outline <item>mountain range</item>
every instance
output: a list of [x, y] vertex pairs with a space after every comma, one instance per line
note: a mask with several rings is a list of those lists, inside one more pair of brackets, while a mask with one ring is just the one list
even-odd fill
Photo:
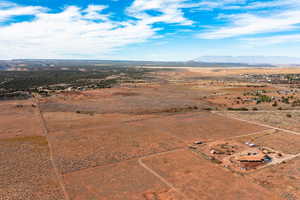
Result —
[[203, 56], [196, 59], [188, 61], [175, 61], [171, 62], [159, 61], [137, 61], [115, 60], [80, 60], [72, 59], [68, 60], [56, 59], [27, 59], [5, 60], [0, 60], [0, 71], [15, 70], [49, 70], [61, 68], [66, 67], [71, 67], [70, 70], [74, 67], [92, 67], [101, 66], [120, 67], [139, 66], [178, 67], [263, 67], [286, 66], [300, 66], [300, 58], [295, 57], [275, 56]]
[[234, 63], [254, 65], [262, 64], [279, 65], [285, 65], [300, 64], [300, 58], [295, 57], [281, 56], [203, 56], [193, 60], [194, 62], [213, 63]]

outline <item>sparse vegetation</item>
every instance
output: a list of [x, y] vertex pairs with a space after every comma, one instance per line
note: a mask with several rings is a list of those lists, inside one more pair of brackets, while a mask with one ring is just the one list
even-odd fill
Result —
[[292, 107], [299, 107], [300, 105], [300, 100], [299, 99], [292, 102]]
[[79, 114], [85, 114], [93, 116], [95, 113], [94, 111], [83, 111], [77, 110], [76, 113]]
[[272, 105], [273, 107], [277, 107], [278, 105], [277, 101], [275, 101]]
[[270, 103], [272, 100], [272, 98], [266, 95], [258, 95], [258, 98], [256, 98], [256, 103], [258, 104], [264, 102]]
[[[38, 197], [44, 194], [40, 192], [44, 190], [47, 197], [54, 190], [49, 186], [57, 181], [50, 159], [50, 152], [60, 174], [66, 179], [67, 193], [71, 195], [71, 199], [81, 198], [85, 199], [93, 198], [89, 190], [85, 190], [87, 184], [100, 195], [94, 198], [123, 199], [158, 199], [167, 198], [173, 190], [165, 190], [165, 185], [144, 169], [139, 160], [164, 178], [177, 176], [170, 182], [180, 188], [183, 179], [187, 183], [182, 190], [185, 195], [185, 187], [196, 189], [188, 192], [196, 198], [205, 195], [212, 197], [216, 196], [226, 199], [234, 198], [234, 193], [243, 199], [259, 199], [264, 188], [261, 188], [259, 193], [255, 193], [260, 185], [248, 180], [247, 175], [255, 176], [257, 181], [267, 181], [275, 187], [287, 186], [294, 187], [299, 174], [294, 169], [298, 164], [288, 164], [295, 159], [287, 161], [282, 172], [281, 165], [276, 165], [276, 158], [283, 160], [299, 153], [299, 139], [298, 135], [266, 127], [258, 123], [300, 132], [297, 123], [300, 113], [290, 111], [292, 106], [298, 106], [299, 94], [277, 94], [278, 89], [273, 89], [269, 85], [264, 87], [256, 86], [246, 87], [247, 83], [228, 81], [214, 81], [211, 86], [200, 78], [194, 83], [190, 77], [192, 73], [179, 70], [173, 73], [152, 72], [147, 70], [123, 68], [103, 71], [89, 70], [74, 76], [83, 77], [73, 81], [63, 78], [54, 84], [49, 84], [45, 81], [21, 91], [14, 91], [18, 94], [33, 94], [38, 98], [19, 101], [2, 101], [0, 133], [2, 131], [1, 147], [5, 153], [2, 161], [5, 171], [0, 178], [11, 191], [19, 190], [19, 196], [24, 197], [24, 190], [28, 191], [28, 195]], [[265, 154], [272, 156], [272, 165], [262, 168], [266, 164], [254, 158], [260, 158], [260, 153], [256, 154], [251, 150], [258, 150]], [[247, 157], [251, 156], [250, 160], [243, 159], [244, 165], [238, 159], [242, 154]], [[281, 101], [281, 95], [288, 99], [291, 104], [286, 104]], [[293, 178], [285, 179], [283, 184], [279, 181], [287, 174]], [[276, 199], [269, 195], [270, 191], [266, 190], [268, 196], [264, 199]], [[246, 91], [251, 91], [251, 95], [242, 96]], [[128, 183], [133, 185], [127, 194]], [[6, 91], [14, 93], [13, 86]], [[41, 119], [44, 120], [45, 126], [41, 128]], [[266, 176], [264, 170], [272, 170]], [[48, 199], [64, 199], [59, 196]], [[222, 112], [207, 112], [215, 109]], [[0, 193], [4, 194], [10, 198], [11, 193]], [[34, 136], [43, 132], [45, 136]], [[224, 194], [225, 189], [233, 192]], [[97, 188], [100, 183], [106, 187]], [[273, 171], [277, 166], [281, 168], [277, 171]], [[275, 109], [283, 109], [287, 110], [282, 112]], [[244, 178], [238, 175], [235, 173], [243, 174]], [[248, 192], [248, 196], [240, 196]], [[217, 188], [214, 181], [218, 181]], [[255, 104], [258, 99], [260, 104]], [[108, 89], [96, 89], [104, 87]], [[157, 195], [162, 191], [163, 195]], [[60, 191], [58, 186], [55, 190]]]
[[289, 104], [290, 102], [289, 101], [289, 97], [286, 97], [282, 96], [281, 98], [281, 102], [286, 103], [284, 104]]
[[86, 71], [74, 70], [62, 70], [58, 69], [33, 71], [0, 71], [0, 100], [13, 99], [23, 99], [30, 98], [32, 93], [37, 93], [43, 96], [50, 96], [52, 91], [75, 90], [83, 90], [105, 88], [110, 88], [116, 84], [130, 82], [142, 79], [144, 80], [151, 79], [151, 77], [145, 75], [148, 73], [156, 70], [150, 69], [143, 69], [131, 67], [114, 67], [110, 68], [104, 67], [101, 67], [91, 70], [87, 67]]
[[248, 111], [249, 109], [244, 107], [238, 108], [233, 108], [229, 107], [228, 110], [231, 111]]
[[211, 111], [214, 109], [210, 107], [207, 107], [202, 110]]

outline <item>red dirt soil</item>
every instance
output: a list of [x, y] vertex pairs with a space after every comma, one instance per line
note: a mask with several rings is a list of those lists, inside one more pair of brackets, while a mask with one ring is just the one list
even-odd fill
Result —
[[204, 200], [219, 199], [232, 199], [247, 200], [251, 199], [260, 200], [280, 199], [275, 195], [263, 188], [250, 182], [247, 178], [234, 174], [227, 170], [223, 169], [216, 165], [196, 155], [189, 151], [185, 150], [185, 151], [149, 157], [142, 160], [144, 163], [171, 183], [188, 197], [189, 200], [198, 199]]
[[112, 165], [108, 165], [101, 167], [92, 168], [78, 172], [65, 175], [64, 177], [67, 189], [70, 195], [70, 198], [76, 200], [98, 199], [105, 200], [182, 200], [179, 196], [167, 186], [154, 176], [148, 172], [138, 164], [137, 160], [131, 160]]
[[278, 193], [283, 199], [292, 200], [296, 200], [300, 199], [300, 159], [299, 157], [292, 160], [280, 164], [275, 166], [265, 168], [255, 172], [250, 175], [254, 180], [255, 182], [269, 190]]

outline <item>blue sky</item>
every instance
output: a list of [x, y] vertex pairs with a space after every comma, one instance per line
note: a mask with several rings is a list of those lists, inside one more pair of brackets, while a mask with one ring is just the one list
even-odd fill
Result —
[[299, 57], [300, 47], [300, 0], [83, 0], [16, 0], [4, 1], [0, 0], [0, 59], [27, 58], [96, 59], [156, 60], [167, 60], [184, 61], [207, 55], [216, 56], [251, 56], [255, 55], [274, 56], [292, 56]]

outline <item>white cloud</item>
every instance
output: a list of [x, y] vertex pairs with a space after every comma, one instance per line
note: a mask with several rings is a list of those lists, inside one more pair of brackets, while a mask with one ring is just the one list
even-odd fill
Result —
[[300, 42], [300, 34], [290, 34], [288, 35], [279, 35], [266, 37], [250, 38], [244, 38], [240, 40], [245, 41], [251, 46], [262, 46], [276, 44], [290, 42], [296, 43], [294, 42]]
[[5, 1], [1, 1], [0, 4], [0, 8], [6, 8], [18, 6], [14, 3]]
[[[64, 8], [62, 11], [55, 13], [47, 8], [36, 6], [23, 6], [8, 2], [0, 2], [0, 58], [104, 58], [106, 54], [128, 45], [132, 44], [141, 43], [153, 39], [161, 38], [163, 35], [158, 33], [159, 28], [154, 28], [154, 23], [164, 23], [189, 26], [198, 23], [189, 19], [184, 13], [184, 9], [234, 9], [241, 8], [242, 10], [249, 9], [250, 13], [226, 15], [219, 15], [218, 20], [225, 20], [224, 26], [205, 28], [210, 31], [197, 35], [199, 37], [209, 39], [217, 39], [259, 34], [264, 33], [283, 32], [289, 30], [298, 30], [300, 22], [300, 1], [296, 0], [274, 0], [266, 2], [262, 2], [256, 1], [247, 5], [247, 0], [204, 0], [194, 3], [189, 0], [134, 0], [132, 4], [123, 12], [134, 19], [124, 21], [117, 21], [113, 20], [114, 13], [108, 13], [109, 9], [106, 5], [90, 5], [86, 8], [71, 6]], [[280, 11], [254, 14], [253, 10], [266, 7], [279, 6], [280, 4], [289, 7]], [[34, 20], [21, 22], [5, 23], [16, 16], [23, 16], [28, 15], [34, 16]], [[287, 36], [268, 38], [261, 39], [267, 41], [277, 40], [277, 43], [287, 41], [290, 39], [296, 39], [299, 37], [295, 35], [293, 36]], [[246, 42], [252, 42], [259, 41], [259, 39], [248, 38]], [[291, 8], [291, 5], [297, 5], [296, 8]]]
[[[187, 2], [184, 0], [135, 0], [133, 4], [127, 9], [127, 13], [130, 15], [135, 17], [139, 19], [142, 19], [148, 23], [151, 24], [158, 22], [173, 23], [175, 23], [183, 25], [189, 25], [193, 24], [193, 22], [185, 17], [184, 16], [184, 12], [183, 14], [182, 8], [190, 7], [192, 5], [184, 2]], [[153, 10], [161, 12], [163, 14], [156, 16], [151, 16], [145, 12], [150, 10]]]
[[270, 1], [266, 1], [262, 2], [259, 1], [250, 3], [250, 4], [242, 8], [247, 9], [254, 9], [269, 8], [280, 7], [282, 8], [287, 6], [288, 7], [293, 7], [300, 6], [300, 1], [298, 0], [274, 0]]
[[275, 0], [261, 1], [257, 1], [237, 0], [204, 0], [197, 3], [198, 7], [196, 10], [211, 10], [215, 9], [232, 10], [254, 10], [268, 8], [285, 8], [287, 7], [292, 8], [299, 7], [300, 5], [300, 1], [298, 0]]
[[269, 15], [263, 16], [256, 15], [252, 14], [241, 14], [227, 15], [223, 15], [219, 17], [230, 21], [230, 24], [220, 28], [216, 28], [216, 30], [212, 30], [208, 32], [198, 35], [198, 37], [208, 39], [218, 39], [248, 35], [263, 33], [268, 33], [293, 30], [300, 28], [298, 25], [300, 22], [300, 10], [287, 10], [277, 13], [275, 12]]
[[18, 6], [14, 4], [6, 2], [2, 2], [4, 3], [0, 3], [0, 22], [8, 19], [11, 17], [23, 15], [36, 15], [40, 13], [45, 10], [44, 8], [37, 6], [28, 6], [24, 7], [22, 6]]
[[86, 12], [86, 16], [85, 14], [84, 18], [94, 20], [108, 20], [109, 15], [101, 14], [101, 12], [107, 8], [107, 6], [99, 5], [89, 5], [87, 9], [83, 11]]
[[195, 10], [212, 10], [217, 8], [220, 9], [235, 9], [239, 8], [246, 3], [246, 0], [205, 0], [198, 3], [193, 4], [196, 5], [197, 5]]
[[[36, 19], [30, 22], [22, 22], [0, 27], [0, 57], [7, 58], [63, 58], [75, 56], [78, 57], [100, 57], [105, 53], [128, 44], [143, 42], [152, 37], [156, 34], [154, 29], [148, 24], [143, 21], [120, 23], [109, 20], [107, 15], [101, 15], [100, 11], [105, 7], [89, 7], [83, 11], [79, 7], [72, 6], [59, 13], [39, 13], [35, 15]], [[100, 21], [90, 20], [91, 19], [102, 19]]]
[[[115, 50], [130, 44], [141, 43], [153, 38], [154, 39], [162, 36], [157, 34], [158, 29], [153, 27], [153, 24], [158, 22], [169, 23], [174, 23], [182, 25], [189, 25], [193, 22], [184, 17], [182, 8], [191, 6], [188, 4], [184, 4], [185, 0], [135, 0], [127, 10], [128, 15], [137, 19], [119, 22], [112, 20], [111, 14], [104, 14], [104, 10], [108, 8], [104, 5], [89, 5], [85, 10], [76, 6], [70, 6], [57, 13], [50, 12], [45, 8], [30, 6], [22, 6], [6, 3], [6, 8], [0, 6], [0, 19], [6, 20], [10, 17], [18, 15], [32, 15], [36, 18], [31, 21], [19, 22], [7, 25], [0, 25], [0, 57], [5, 58], [70, 58], [74, 57], [79, 58], [102, 58], [107, 54]], [[154, 10], [162, 13], [162, 15], [154, 16], [147, 14], [146, 10]]]

